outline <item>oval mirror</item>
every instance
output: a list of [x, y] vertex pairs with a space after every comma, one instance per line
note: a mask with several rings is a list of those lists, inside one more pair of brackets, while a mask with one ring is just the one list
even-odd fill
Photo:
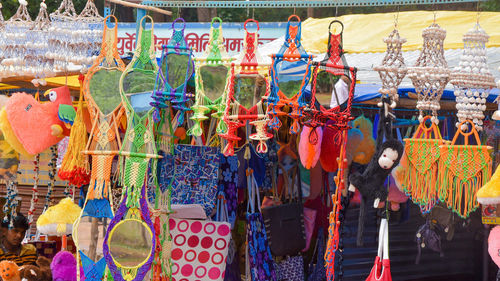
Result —
[[86, 256], [91, 260], [95, 262], [99, 261], [103, 256], [103, 243], [106, 229], [109, 222], [106, 218], [82, 217], [78, 224], [77, 229], [77, 239], [75, 239], [75, 243], [78, 249]]
[[[175, 89], [181, 86], [187, 82], [193, 73], [193, 67], [194, 63], [191, 58], [191, 63], [189, 66], [189, 60], [190, 58], [188, 54], [179, 54], [171, 53], [166, 55], [166, 60], [163, 60], [161, 68], [163, 73], [164, 77], [168, 83], [171, 88]], [[166, 68], [168, 64], [168, 72]], [[186, 78], [186, 71], [187, 73], [187, 81]]]
[[110, 254], [119, 267], [126, 268], [137, 268], [144, 264], [150, 256], [152, 252], [152, 233], [149, 227], [142, 221], [131, 219], [120, 221], [111, 231], [108, 243]]
[[200, 74], [203, 81], [203, 89], [205, 94], [211, 101], [215, 101], [218, 98], [222, 96], [225, 88], [228, 69], [227, 67], [222, 65], [214, 66], [209, 65], [205, 65], [200, 67]]
[[266, 85], [265, 78], [261, 75], [254, 75], [250, 76], [246, 75], [247, 76], [236, 76], [234, 82], [234, 97], [241, 105], [247, 109], [251, 108], [260, 101], [265, 93], [266, 89]]
[[119, 84], [122, 71], [115, 69], [100, 69], [93, 74], [90, 78], [89, 85], [89, 91], [94, 101], [104, 115], [107, 115], [114, 111], [119, 105], [121, 102], [121, 98], [119, 90]]
[[147, 113], [151, 108], [150, 102], [153, 101], [151, 96], [155, 86], [156, 78], [157, 73], [153, 69], [149, 70], [136, 69], [132, 69], [132, 70], [124, 74], [123, 83], [123, 90], [128, 100], [132, 106], [136, 114], [141, 117], [147, 114]]
[[288, 61], [283, 61], [279, 62], [276, 66], [276, 70], [278, 82], [279, 89], [287, 98], [291, 98], [298, 94], [302, 87], [302, 82], [305, 73], [307, 69], [307, 62], [300, 60], [292, 62]]
[[327, 71], [321, 71], [317, 74], [316, 83], [316, 90], [315, 99], [321, 104], [329, 104], [333, 94], [335, 94], [333, 90], [335, 85], [340, 77], [339, 75], [335, 75]]

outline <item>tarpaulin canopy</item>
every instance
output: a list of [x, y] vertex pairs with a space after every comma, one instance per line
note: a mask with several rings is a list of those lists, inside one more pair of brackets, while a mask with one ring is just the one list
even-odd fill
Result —
[[[422, 47], [422, 30], [432, 24], [434, 20], [434, 11], [411, 11], [411, 12], [364, 14], [345, 15], [336, 18], [332, 17], [319, 19], [310, 18], [302, 23], [302, 42], [306, 50], [311, 53], [323, 53], [327, 51], [328, 33], [328, 26], [333, 19], [339, 19], [344, 25], [344, 50], [351, 53], [370, 52], [383, 52], [387, 49], [383, 40], [394, 28], [394, 24], [397, 17], [399, 33], [408, 40], [403, 46], [404, 51], [416, 50]], [[444, 49], [452, 49], [463, 48], [462, 35], [473, 27], [478, 18], [478, 12], [452, 11], [436, 11], [436, 22], [448, 32], [444, 44]], [[480, 12], [479, 17], [479, 22], [481, 26], [491, 37], [486, 47], [500, 47], [500, 12]]]

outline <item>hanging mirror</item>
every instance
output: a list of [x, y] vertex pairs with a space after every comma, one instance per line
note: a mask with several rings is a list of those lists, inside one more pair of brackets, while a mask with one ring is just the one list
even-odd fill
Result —
[[108, 242], [110, 255], [118, 266], [124, 268], [137, 268], [144, 264], [150, 256], [153, 250], [152, 245], [152, 233], [149, 227], [144, 222], [137, 220], [130, 219], [119, 222], [111, 231]]
[[[271, 119], [268, 124], [269, 127], [277, 129], [281, 128], [281, 122], [278, 117], [286, 115], [293, 120], [289, 130], [292, 135], [300, 132], [299, 120], [303, 118], [303, 110], [306, 105], [306, 98], [304, 94], [308, 86], [311, 74], [311, 66], [312, 56], [307, 54], [301, 43], [301, 22], [299, 16], [293, 15], [288, 18], [287, 31], [285, 38], [285, 42], [277, 54], [273, 55], [273, 64], [270, 72], [271, 80], [271, 92], [267, 100], [269, 104], [267, 114]], [[291, 108], [285, 112], [281, 110], [286, 106]], [[298, 22], [291, 22], [294, 17]]]
[[203, 132], [201, 125], [203, 121], [209, 118], [206, 114], [214, 111], [211, 116], [215, 118], [218, 123], [216, 131], [219, 134], [225, 133], [226, 129], [224, 122], [219, 122], [224, 114], [226, 103], [226, 89], [229, 70], [229, 63], [233, 60], [227, 53], [222, 32], [222, 20], [216, 16], [211, 23], [209, 42], [205, 51], [202, 56], [195, 58], [195, 82], [196, 86], [195, 103], [191, 108], [194, 113], [191, 119], [196, 122], [187, 133], [194, 136], [201, 136]]
[[[80, 223], [84, 223], [86, 219], [90, 218], [92, 222], [90, 233], [95, 232], [97, 221], [104, 221], [113, 217], [111, 189], [111, 176], [113, 169], [113, 160], [121, 147], [121, 140], [118, 128], [123, 115], [122, 102], [118, 89], [121, 75], [125, 69], [125, 65], [118, 55], [117, 44], [117, 19], [113, 16], [109, 16], [104, 19], [103, 39], [100, 53], [84, 78], [82, 90], [90, 114], [92, 125], [89, 138], [84, 154], [91, 155], [91, 179], [86, 193], [84, 205], [81, 216], [76, 221], [73, 228], [73, 235], [77, 249], [77, 265], [82, 267], [84, 276], [79, 276], [81, 270], [77, 270], [78, 281], [82, 277], [86, 280], [97, 281], [102, 280], [106, 264], [104, 258], [92, 257], [79, 248], [79, 238], [82, 237], [82, 247], [86, 246], [84, 241], [89, 239], [94, 240], [94, 237], [90, 236], [89, 229], [84, 227], [80, 228]], [[95, 253], [104, 251], [100, 249], [103, 244], [93, 240], [96, 248]]]
[[[238, 128], [243, 126], [249, 121], [255, 128], [255, 133], [248, 137], [253, 140], [258, 140], [257, 150], [260, 154], [267, 152], [267, 148], [266, 141], [273, 136], [267, 132], [267, 117], [265, 113], [264, 100], [270, 94], [270, 86], [268, 77], [270, 62], [265, 60], [258, 51], [258, 37], [259, 23], [252, 19], [248, 19], [244, 24], [245, 35], [244, 48], [234, 63], [231, 64], [230, 74], [228, 80], [226, 109], [225, 110], [223, 119], [227, 127], [227, 131], [220, 136], [228, 141], [223, 153], [226, 155], [234, 155], [234, 147], [241, 138], [237, 134]], [[254, 25], [256, 30], [253, 32], [248, 31], [248, 24]]]

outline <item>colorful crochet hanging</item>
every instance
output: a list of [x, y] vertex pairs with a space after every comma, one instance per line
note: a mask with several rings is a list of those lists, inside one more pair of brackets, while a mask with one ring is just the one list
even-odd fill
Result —
[[[87, 199], [107, 199], [109, 194], [110, 182], [110, 176], [112, 168], [112, 162], [114, 157], [121, 148], [121, 142], [118, 130], [119, 123], [123, 114], [123, 110], [119, 90], [118, 92], [120, 77], [125, 69], [125, 65], [118, 55], [117, 44], [117, 19], [113, 16], [108, 16], [105, 20], [101, 52], [88, 72], [84, 80], [83, 87], [83, 93], [88, 106], [89, 111], [92, 122], [92, 127], [85, 153], [92, 155], [92, 165], [91, 178], [87, 196]], [[114, 26], [111, 30], [107, 24], [107, 20], [112, 18], [115, 21]]]
[[[158, 110], [154, 113], [155, 121], [160, 119], [159, 110], [168, 107], [167, 102], [170, 102], [171, 107], [179, 112], [176, 123], [183, 125], [185, 112], [190, 109], [185, 105], [193, 95], [187, 92], [187, 86], [188, 82], [192, 77], [194, 73], [194, 69], [193, 50], [188, 44], [184, 35], [185, 27], [185, 20], [181, 18], [177, 18], [172, 24], [173, 33], [167, 44], [162, 46], [162, 53], [160, 63], [161, 68], [158, 74], [157, 83], [153, 96], [154, 100], [153, 104]], [[182, 29], [175, 29], [176, 23], [183, 23]]]
[[[83, 103], [83, 91], [81, 90], [77, 108], [76, 115], [71, 130], [68, 146], [62, 162], [61, 167], [58, 172], [58, 176], [63, 180], [68, 180], [70, 185], [80, 186], [88, 184], [90, 181], [90, 171], [87, 159], [81, 152], [85, 149], [88, 139], [86, 126], [84, 122], [83, 112], [84, 108]], [[80, 75], [79, 80], [81, 84], [81, 89], [83, 89], [82, 87], [84, 76]]]
[[[450, 144], [441, 145], [441, 157], [439, 160], [439, 180], [438, 187], [439, 199], [447, 204], [448, 207], [463, 218], [467, 218], [479, 205], [476, 199], [476, 193], [483, 185], [489, 181], [492, 168], [492, 159], [489, 152], [492, 148], [481, 144], [477, 131], [472, 121], [468, 120], [460, 123], [454, 138]], [[477, 145], [469, 145], [469, 138], [472, 134], [473, 135]], [[464, 139], [464, 144], [458, 146], [457, 141], [460, 134]], [[469, 123], [469, 132], [462, 131], [463, 125]]]
[[[230, 75], [229, 64], [232, 59], [227, 53], [222, 32], [222, 20], [216, 16], [211, 23], [210, 33], [208, 45], [203, 55], [195, 58], [195, 83], [196, 87], [195, 102], [191, 109], [194, 113], [191, 119], [196, 123], [189, 129], [188, 134], [194, 136], [201, 136], [203, 133], [202, 122], [210, 117], [205, 115], [215, 110], [212, 116], [218, 123], [216, 130], [218, 134], [223, 134], [226, 130], [224, 122], [219, 122], [222, 118], [225, 112], [227, 87], [227, 81]], [[214, 27], [215, 22], [218, 22], [219, 27]]]
[[[103, 254], [115, 281], [136, 281], [143, 280], [147, 272], [149, 271], [155, 255], [156, 243], [156, 232], [152, 222], [145, 194], [149, 164], [151, 159], [158, 158], [153, 133], [153, 109], [148, 98], [152, 96], [159, 67], [156, 63], [153, 29], [153, 21], [150, 16], [146, 16], [141, 19], [139, 27], [138, 44], [133, 57], [121, 77], [119, 87], [122, 100], [127, 116], [127, 128], [120, 153], [123, 158], [124, 165], [120, 160], [121, 165], [120, 170], [124, 195], [118, 211], [111, 221], [104, 240], [104, 249]], [[152, 251], [143, 263], [132, 267], [120, 265], [112, 256], [108, 243], [110, 235], [123, 219], [144, 221], [152, 236]], [[145, 24], [147, 18], [151, 21], [151, 29], [145, 30]], [[154, 160], [152, 166], [153, 172], [157, 168]], [[159, 275], [154, 278], [158, 280]]]
[[[315, 129], [325, 125], [336, 130], [349, 130], [348, 122], [352, 120], [351, 113], [351, 107], [355, 89], [357, 69], [348, 65], [344, 55], [342, 44], [343, 38], [342, 39], [344, 25], [339, 21], [334, 19], [329, 26], [329, 30], [328, 51], [323, 60], [319, 62], [313, 62], [314, 68], [312, 78], [312, 88], [311, 101], [309, 107], [304, 110], [308, 119], [302, 123]], [[349, 90], [347, 100], [347, 106], [342, 110], [340, 105], [333, 108], [327, 109], [317, 102], [316, 98], [318, 75], [319, 71], [324, 71], [332, 75], [337, 76], [346, 75], [350, 80]], [[337, 34], [331, 33], [331, 26], [336, 23], [341, 24], [342, 30]], [[309, 137], [309, 141], [312, 143], [319, 141], [315, 130], [313, 130]], [[335, 88], [332, 94], [337, 95]], [[332, 122], [327, 122], [331, 120]]]
[[[264, 60], [258, 51], [258, 35], [259, 25], [258, 21], [249, 18], [244, 24], [245, 36], [243, 52], [238, 57], [235, 62], [231, 64], [226, 106], [223, 120], [227, 127], [227, 131], [219, 136], [227, 140], [227, 144], [223, 152], [225, 156], [234, 155], [234, 148], [241, 139], [237, 134], [238, 128], [243, 127], [248, 121], [255, 126], [256, 133], [250, 135], [249, 139], [260, 141], [256, 148], [259, 153], [267, 153], [267, 147], [266, 141], [273, 135], [267, 132], [267, 117], [265, 113], [264, 98], [268, 96], [270, 92], [270, 86], [268, 78], [269, 64], [265, 64]], [[257, 30], [254, 32], [249, 32], [247, 28], [247, 23], [255, 23]]]
[[[299, 121], [303, 116], [303, 111], [306, 104], [306, 99], [304, 93], [309, 83], [311, 71], [311, 64], [312, 56], [308, 55], [301, 43], [301, 22], [299, 16], [293, 15], [288, 18], [287, 31], [285, 37], [285, 41], [278, 53], [273, 55], [273, 63], [270, 71], [271, 81], [271, 92], [268, 98], [268, 108], [267, 113], [270, 118], [268, 125], [271, 128], [278, 129], [282, 126], [278, 116], [288, 116], [292, 118], [293, 122], [290, 128], [290, 134], [297, 134], [300, 130]], [[291, 111], [288, 113], [284, 107], [289, 107]], [[297, 19], [297, 22], [290, 22], [293, 18]]]
[[[418, 127], [412, 138], [404, 138], [405, 145], [404, 154], [400, 164], [404, 167], [402, 187], [405, 192], [409, 195], [414, 203], [420, 206], [422, 213], [428, 213], [437, 202], [438, 198], [437, 187], [438, 189], [438, 161], [441, 155], [440, 146], [446, 143], [442, 138], [439, 129], [434, 122], [427, 122], [432, 119], [428, 115]], [[426, 123], [430, 123], [430, 127], [427, 127]]]

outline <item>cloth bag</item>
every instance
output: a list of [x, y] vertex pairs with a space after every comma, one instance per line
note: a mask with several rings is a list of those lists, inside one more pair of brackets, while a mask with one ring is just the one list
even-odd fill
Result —
[[179, 145], [175, 145], [174, 155], [166, 154], [163, 159], [159, 160], [157, 172], [158, 179], [161, 190], [165, 190], [172, 181], [171, 204], [198, 204], [202, 205], [207, 215], [210, 216], [215, 206], [216, 195], [218, 188], [218, 179], [220, 163], [220, 154], [218, 148], [205, 146]]
[[277, 275], [278, 281], [304, 281], [304, 273], [303, 256], [289, 256], [284, 260], [280, 262], [277, 266]]
[[[308, 277], [307, 281], [322, 281], [326, 280], [326, 272], [324, 255], [325, 253], [325, 243], [324, 232], [321, 227], [318, 231], [317, 241], [314, 252], [310, 263], [308, 267]], [[317, 261], [313, 265], [314, 259], [315, 256]]]
[[[294, 195], [289, 196], [289, 202], [279, 205], [263, 208], [262, 213], [269, 242], [271, 251], [274, 255], [279, 256], [295, 255], [305, 248], [307, 244], [304, 226], [304, 211], [302, 201], [302, 192], [299, 183], [298, 192], [298, 201], [293, 202], [290, 197]], [[284, 189], [288, 189], [289, 193], [293, 194], [293, 185], [289, 184], [288, 174], [285, 169], [281, 166], [284, 182]], [[297, 176], [299, 174], [298, 167], [296, 165], [295, 172]], [[296, 181], [300, 182], [300, 176], [298, 176]], [[294, 181], [295, 175], [292, 175], [292, 182]]]
[[212, 280], [223, 281], [226, 267], [226, 261], [231, 234], [230, 224], [226, 222], [205, 221], [178, 219], [170, 219], [169, 222], [171, 235], [173, 240], [171, 255], [173, 265], [172, 268], [172, 277], [176, 280], [194, 281], [199, 280]]
[[373, 266], [369, 276], [367, 277], [366, 281], [392, 281], [392, 276], [391, 276], [389, 255], [388, 232], [388, 224], [387, 219], [381, 219], [379, 234], [378, 256], [376, 256], [374, 266]]

